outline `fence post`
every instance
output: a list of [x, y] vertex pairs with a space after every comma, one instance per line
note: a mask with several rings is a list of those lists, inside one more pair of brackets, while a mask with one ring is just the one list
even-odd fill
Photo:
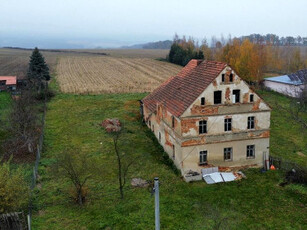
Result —
[[159, 202], [159, 179], [156, 177], [154, 180], [155, 197], [155, 228], [156, 230], [160, 230], [160, 219]]
[[28, 229], [29, 230], [31, 230], [31, 218], [30, 214], [28, 215], [27, 215]]

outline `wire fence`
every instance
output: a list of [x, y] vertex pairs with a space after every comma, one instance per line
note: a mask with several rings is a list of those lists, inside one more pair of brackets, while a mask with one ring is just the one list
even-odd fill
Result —
[[291, 161], [285, 160], [283, 158], [274, 156], [271, 156], [269, 157], [270, 165], [274, 165], [275, 168], [285, 171], [289, 171], [294, 169], [295, 170], [304, 170], [304, 167], [301, 166], [296, 163]]
[[42, 117], [42, 121], [41, 134], [40, 134], [37, 146], [36, 157], [35, 163], [33, 169], [32, 177], [30, 187], [30, 193], [28, 209], [28, 217], [27, 215], [28, 223], [28, 229], [31, 230], [32, 220], [33, 200], [33, 191], [36, 186], [36, 184], [38, 176], [38, 168], [41, 157], [42, 150], [43, 146], [44, 132], [45, 123], [45, 119], [47, 107], [46, 94], [45, 96], [44, 105], [44, 109]]

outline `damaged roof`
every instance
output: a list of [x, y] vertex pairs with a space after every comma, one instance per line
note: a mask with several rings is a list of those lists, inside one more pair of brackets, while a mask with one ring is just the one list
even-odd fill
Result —
[[307, 82], [307, 69], [302, 69], [304, 70], [300, 70], [295, 73], [275, 77], [265, 78], [265, 80], [270, 81], [282, 83], [293, 85], [299, 85], [306, 84]]
[[154, 112], [156, 109], [157, 103], [163, 104], [173, 115], [177, 117], [181, 116], [184, 112], [199, 96], [220, 73], [228, 64], [220, 62], [212, 61], [205, 61], [193, 59], [174, 77], [171, 77], [150, 94], [142, 100], [142, 101], [151, 112]]

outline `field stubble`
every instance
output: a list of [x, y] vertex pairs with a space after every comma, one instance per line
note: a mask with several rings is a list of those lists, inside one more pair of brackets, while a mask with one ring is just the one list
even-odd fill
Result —
[[149, 58], [124, 58], [105, 56], [87, 56], [82, 57], [74, 56], [68, 56], [66, 57], [61, 57], [57, 65], [57, 78], [61, 91], [65, 93], [84, 94], [115, 93], [140, 92], [151, 92], [163, 82], [170, 77], [177, 74], [180, 71], [181, 67], [166, 62], [154, 60]]

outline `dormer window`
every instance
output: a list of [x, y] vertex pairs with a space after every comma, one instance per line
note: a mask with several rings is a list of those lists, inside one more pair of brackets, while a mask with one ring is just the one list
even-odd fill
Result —
[[229, 81], [232, 82], [233, 82], [233, 74], [230, 74], [229, 77]]
[[201, 104], [202, 106], [205, 105], [205, 97], [202, 97], [201, 100]]

